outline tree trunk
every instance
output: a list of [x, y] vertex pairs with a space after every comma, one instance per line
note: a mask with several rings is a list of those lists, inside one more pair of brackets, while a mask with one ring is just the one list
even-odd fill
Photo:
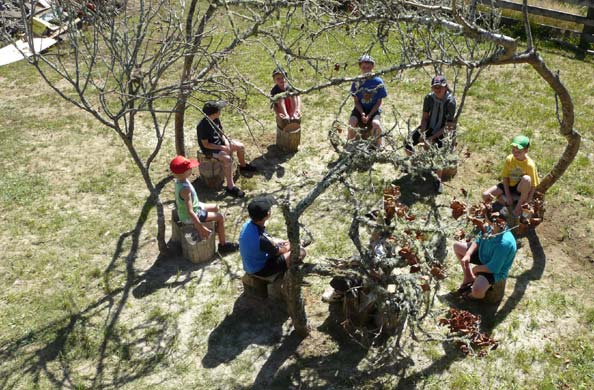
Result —
[[544, 177], [537, 188], [537, 191], [545, 193], [564, 173], [573, 161], [579, 150], [581, 139], [581, 135], [573, 128], [574, 122], [574, 106], [570, 95], [567, 89], [561, 81], [558, 75], [553, 73], [546, 65], [538, 52], [533, 52], [528, 61], [530, 64], [550, 86], [558, 97], [561, 107], [560, 133], [566, 138], [567, 144], [561, 156], [550, 172]]
[[199, 46], [203, 36], [205, 26], [212, 16], [217, 7], [215, 3], [211, 3], [205, 13], [195, 34], [192, 33], [193, 18], [198, 0], [192, 0], [190, 4], [186, 21], [186, 41], [190, 51], [185, 55], [180, 84], [180, 89], [175, 107], [175, 145], [177, 154], [185, 156], [185, 143], [184, 130], [185, 114], [187, 99], [192, 90], [188, 85], [191, 78], [191, 71], [196, 52], [194, 48]]
[[284, 210], [287, 227], [287, 234], [290, 242], [291, 254], [290, 259], [291, 265], [284, 277], [284, 285], [287, 304], [289, 314], [292, 320], [295, 331], [299, 336], [304, 337], [308, 335], [310, 331], [301, 293], [301, 287], [303, 275], [299, 267], [296, 263], [299, 261], [300, 247], [300, 243], [298, 219], [298, 215], [287, 210]]

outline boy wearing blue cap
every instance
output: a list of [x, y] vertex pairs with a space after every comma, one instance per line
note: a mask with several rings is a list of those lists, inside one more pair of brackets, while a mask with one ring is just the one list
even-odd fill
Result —
[[496, 199], [508, 206], [513, 206], [514, 198], [518, 200], [517, 204], [513, 211], [513, 216], [520, 217], [522, 204], [532, 200], [536, 187], [539, 183], [539, 179], [535, 163], [527, 154], [530, 146], [530, 139], [522, 134], [514, 137], [511, 144], [512, 148], [512, 153], [507, 156], [501, 175], [503, 181], [483, 192], [483, 200], [486, 202]]
[[[355, 128], [367, 128], [371, 125], [371, 135], [376, 141], [376, 146], [381, 146], [381, 107], [383, 98], [387, 97], [387, 92], [383, 80], [377, 76], [369, 77], [353, 82], [351, 86], [351, 93], [353, 97], [355, 106], [351, 114], [349, 121], [348, 140], [355, 139], [357, 135]], [[369, 55], [364, 55], [359, 58], [359, 67], [362, 75], [372, 73], [375, 63], [374, 59]]]

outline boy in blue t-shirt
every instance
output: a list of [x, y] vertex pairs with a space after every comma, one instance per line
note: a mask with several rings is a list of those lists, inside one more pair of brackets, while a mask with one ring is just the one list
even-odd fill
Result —
[[[240, 234], [239, 245], [244, 271], [249, 274], [253, 274], [264, 277], [270, 276], [279, 273], [284, 273], [290, 265], [290, 245], [288, 241], [275, 239], [269, 235], [264, 226], [271, 215], [272, 202], [266, 198], [256, 198], [249, 203], [248, 208], [250, 220], [243, 225]], [[304, 258], [306, 254], [305, 249], [300, 248], [300, 259]]]
[[[371, 134], [377, 146], [381, 146], [382, 142], [381, 137], [381, 111], [382, 99], [388, 96], [383, 80], [377, 76], [369, 76], [367, 78], [353, 82], [351, 88], [351, 93], [353, 97], [355, 106], [350, 117], [349, 123], [348, 140], [357, 138], [357, 129], [362, 128], [367, 129], [371, 126]], [[359, 58], [359, 67], [362, 75], [372, 73], [375, 63], [374, 59], [368, 55], [364, 55]], [[362, 135], [365, 139], [369, 136]]]
[[[476, 299], [483, 299], [488, 289], [499, 280], [506, 279], [509, 271], [514, 261], [517, 250], [515, 238], [510, 230], [506, 229], [505, 219], [499, 217], [493, 225], [490, 232], [486, 235], [480, 234], [478, 238], [470, 242], [462, 241], [458, 241], [454, 243], [453, 249], [461, 265], [464, 275], [463, 281], [458, 291], [465, 292], [469, 290], [468, 297]], [[473, 267], [470, 266], [471, 263], [476, 265]]]
[[192, 169], [199, 166], [199, 162], [179, 155], [170, 161], [170, 169], [175, 179], [175, 194], [176, 208], [180, 221], [184, 224], [192, 224], [202, 239], [207, 239], [212, 231], [202, 223], [207, 222], [214, 221], [219, 241], [218, 248], [218, 252], [222, 254], [234, 252], [238, 249], [237, 243], [226, 242], [224, 223], [224, 216], [219, 212], [218, 207], [214, 204], [206, 204], [199, 201], [197, 194], [189, 179], [192, 174]]

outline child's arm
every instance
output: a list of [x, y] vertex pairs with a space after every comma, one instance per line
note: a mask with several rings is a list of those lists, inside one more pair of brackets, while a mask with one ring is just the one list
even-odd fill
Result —
[[277, 114], [283, 119], [284, 119], [290, 116], [289, 115], [286, 108], [285, 100], [286, 99], [282, 98], [275, 103], [276, 109]]
[[383, 99], [379, 98], [376, 103], [372, 108], [370, 111], [367, 116], [369, 117], [373, 117], [374, 114], [379, 111], [379, 107], [380, 108], [382, 104], [382, 100]]
[[354, 102], [355, 108], [361, 115], [362, 120], [364, 118], [365, 118], [364, 122], [366, 123], [366, 116], [365, 114], [362, 106], [357, 95], [353, 95]]
[[211, 232], [212, 231], [201, 223], [198, 217], [195, 213], [193, 209], [192, 201], [191, 196], [191, 191], [187, 188], [185, 188], [180, 191], [180, 195], [184, 200], [189, 216], [192, 221], [195, 228], [201, 237], [204, 239], [208, 238]]
[[295, 119], [299, 119], [301, 116], [301, 99], [299, 95], [297, 95], [292, 97], [293, 99], [293, 103], [295, 106], [296, 107], [294, 111], [293, 116]]

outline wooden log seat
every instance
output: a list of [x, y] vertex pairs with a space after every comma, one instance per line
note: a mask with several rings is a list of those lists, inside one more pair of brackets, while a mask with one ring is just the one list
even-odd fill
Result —
[[265, 299], [269, 297], [282, 299], [282, 273], [277, 273], [267, 277], [245, 273], [241, 279], [246, 295], [258, 297], [258, 298]]
[[300, 143], [301, 133], [300, 123], [296, 122], [291, 122], [283, 128], [277, 125], [276, 138], [276, 145], [283, 151], [292, 153], [298, 151]]
[[206, 222], [205, 224], [212, 232], [206, 240], [200, 238], [193, 225], [189, 224], [184, 224], [179, 221], [176, 209], [172, 209], [172, 234], [171, 241], [181, 245], [182, 252], [182, 256], [193, 263], [202, 263], [211, 260], [215, 254], [215, 235], [216, 235], [214, 222]]

